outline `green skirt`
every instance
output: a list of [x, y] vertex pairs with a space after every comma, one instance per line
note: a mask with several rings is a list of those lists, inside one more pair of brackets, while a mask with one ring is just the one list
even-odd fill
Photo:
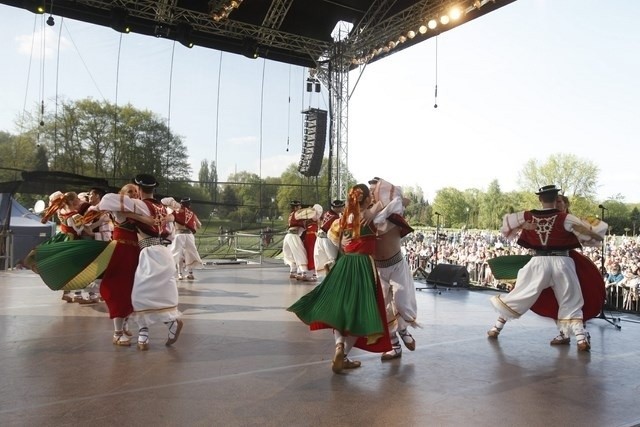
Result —
[[40, 245], [34, 249], [32, 269], [37, 272], [48, 287], [53, 290], [73, 290], [85, 288], [104, 273], [115, 248], [116, 242], [89, 240], [71, 240], [60, 242], [50, 242]]
[[287, 309], [296, 314], [305, 324], [310, 325], [312, 329], [319, 329], [323, 327], [330, 327], [340, 331], [344, 335], [350, 335], [362, 337], [382, 336], [385, 332], [385, 325], [379, 309], [377, 298], [377, 275], [373, 261], [369, 255], [357, 254], [344, 254], [338, 260], [327, 276], [319, 285]]

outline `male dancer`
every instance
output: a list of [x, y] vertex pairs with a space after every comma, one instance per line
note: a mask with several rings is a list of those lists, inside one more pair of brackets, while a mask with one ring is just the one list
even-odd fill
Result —
[[413, 231], [402, 216], [405, 202], [402, 195], [401, 189], [380, 178], [376, 177], [369, 181], [370, 188], [374, 203], [371, 210], [377, 213], [373, 221], [377, 228], [378, 234], [374, 258], [379, 274], [386, 305], [392, 349], [382, 354], [381, 360], [385, 361], [401, 357], [402, 353], [400, 338], [409, 351], [415, 350], [415, 340], [406, 328], [410, 325], [416, 327], [417, 309], [415, 287], [411, 270], [401, 251], [401, 238]]
[[177, 307], [178, 301], [178, 294], [175, 276], [175, 268], [171, 251], [165, 245], [170, 232], [164, 220], [167, 214], [166, 208], [153, 198], [154, 189], [158, 184], [153, 176], [146, 174], [138, 174], [132, 182], [137, 185], [141, 200], [133, 199], [121, 194], [106, 194], [99, 204], [99, 210], [127, 212], [131, 212], [157, 219], [157, 225], [152, 226], [135, 220], [138, 233], [138, 243], [141, 249], [138, 265], [135, 274], [132, 295], [133, 312], [129, 319], [135, 320], [140, 327], [137, 348], [145, 352], [149, 347], [149, 326], [157, 322], [164, 322], [168, 327], [168, 337], [165, 345], [170, 346], [177, 341], [183, 326], [180, 312]]
[[305, 229], [305, 224], [303, 219], [296, 219], [295, 214], [301, 207], [300, 201], [293, 201], [290, 203], [291, 211], [288, 220], [288, 232], [285, 236], [283, 242], [283, 257], [285, 264], [289, 265], [290, 271], [289, 278], [296, 279], [303, 281], [314, 281], [313, 277], [309, 276], [307, 254], [301, 238], [302, 233]]
[[[545, 185], [536, 192], [543, 209], [508, 214], [504, 217], [501, 232], [507, 238], [518, 238], [518, 244], [535, 252], [532, 258], [518, 273], [514, 289], [509, 294], [491, 297], [491, 302], [500, 315], [495, 324], [488, 332], [489, 338], [497, 339], [507, 320], [519, 318], [523, 314], [537, 301], [543, 290], [551, 287], [558, 304], [557, 324], [561, 337], [568, 337], [572, 333], [576, 336], [578, 351], [590, 351], [589, 336], [584, 329], [583, 310], [584, 301], [576, 269], [576, 265], [568, 251], [581, 247], [581, 241], [602, 241], [603, 236], [594, 231], [589, 223], [565, 212], [561, 212], [556, 209], [556, 200], [560, 190], [554, 185]], [[601, 227], [598, 231], [604, 234], [606, 227]]]
[[[196, 214], [190, 209], [191, 205], [191, 199], [187, 197], [181, 199], [178, 210], [173, 211], [175, 228], [175, 236], [171, 246], [171, 251], [177, 266], [178, 276], [179, 281], [183, 279], [183, 262], [186, 273], [186, 280], [194, 280], [193, 271], [194, 266], [200, 268], [203, 264], [196, 247], [194, 235], [202, 225]], [[165, 201], [172, 198], [162, 199], [162, 203], [166, 205]]]
[[323, 213], [320, 222], [314, 249], [314, 262], [316, 270], [318, 276], [326, 275], [334, 264], [338, 253], [338, 246], [327, 237], [328, 233], [335, 221], [339, 219], [345, 207], [345, 202], [342, 200], [334, 200], [331, 204], [330, 209]]

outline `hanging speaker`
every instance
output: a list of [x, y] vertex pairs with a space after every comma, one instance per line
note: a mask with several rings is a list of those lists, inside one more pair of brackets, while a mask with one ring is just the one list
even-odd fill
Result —
[[304, 131], [304, 135], [300, 161], [298, 170], [303, 176], [312, 177], [317, 177], [320, 172], [325, 149], [327, 134], [327, 110], [313, 109], [302, 111], [305, 116]]

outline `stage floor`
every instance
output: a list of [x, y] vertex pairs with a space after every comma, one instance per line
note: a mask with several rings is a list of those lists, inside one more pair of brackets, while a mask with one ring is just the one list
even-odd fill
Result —
[[364, 362], [362, 367], [336, 376], [329, 367], [334, 347], [330, 331], [311, 331], [285, 308], [315, 285], [288, 280], [288, 269], [279, 265], [214, 266], [196, 272], [196, 282], [179, 282], [180, 304], [185, 326], [178, 342], [172, 348], [165, 348], [166, 326], [151, 327], [150, 351], [142, 352], [134, 347], [116, 347], [111, 343], [112, 327], [104, 304], [81, 306], [60, 301], [61, 293], [49, 291], [36, 274], [26, 270], [0, 272], [1, 357], [0, 426], [148, 425], [153, 426], [394, 426], [629, 426], [639, 424], [640, 325], [636, 316], [622, 315], [620, 331], [600, 318], [587, 322], [593, 343], [591, 353], [579, 353], [574, 342], [570, 346], [552, 347], [548, 343], [557, 333], [553, 322], [530, 313], [506, 326], [498, 341], [488, 340], [486, 333], [497, 317], [487, 300], [495, 291], [452, 289], [418, 291], [419, 320], [423, 328], [412, 331], [418, 348], [393, 361], [381, 362], [379, 355], [354, 350], [351, 356]]

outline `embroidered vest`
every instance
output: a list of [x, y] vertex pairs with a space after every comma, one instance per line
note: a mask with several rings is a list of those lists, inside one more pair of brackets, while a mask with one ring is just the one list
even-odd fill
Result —
[[529, 222], [533, 222], [537, 227], [533, 230], [529, 230], [523, 229], [517, 242], [520, 246], [531, 249], [546, 250], [565, 250], [578, 248], [582, 247], [577, 238], [573, 233], [565, 230], [564, 223], [567, 214], [554, 209], [541, 211], [535, 210], [525, 212], [524, 217]]
[[194, 212], [187, 208], [183, 207], [181, 209], [173, 213], [175, 220], [175, 222], [189, 229], [192, 233], [196, 234], [196, 216]]
[[[139, 231], [149, 236], [156, 237], [167, 238], [171, 234], [167, 224], [163, 226], [156, 225], [152, 226], [138, 221], [135, 221], [136, 226]], [[147, 206], [149, 210], [152, 217], [166, 216], [167, 212], [165, 206], [160, 203], [160, 202], [153, 199], [144, 199], [143, 201]]]
[[320, 227], [323, 231], [327, 232], [330, 230], [332, 225], [335, 220], [339, 219], [339, 214], [335, 212], [332, 210], [327, 210], [322, 216], [320, 222]]

